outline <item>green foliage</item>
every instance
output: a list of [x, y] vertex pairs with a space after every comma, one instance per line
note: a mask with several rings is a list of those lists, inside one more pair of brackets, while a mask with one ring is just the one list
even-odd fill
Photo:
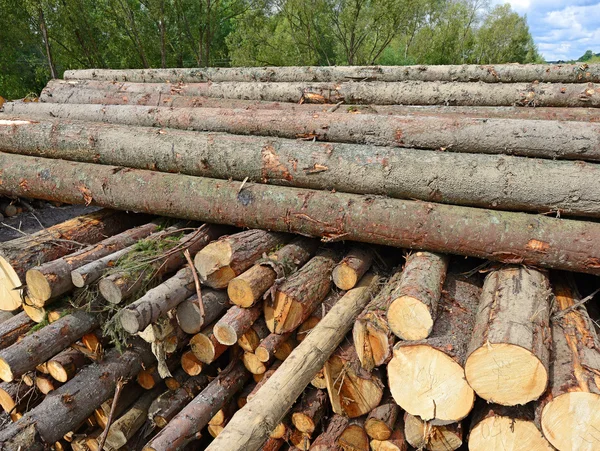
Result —
[[588, 50], [576, 61], [579, 62], [592, 63], [596, 63], [600, 62], [600, 53], [594, 54], [592, 50]]
[[[541, 62], [524, 18], [511, 10], [509, 5], [490, 7], [486, 0], [0, 0], [0, 96], [10, 99], [20, 98], [32, 92], [39, 93], [49, 78], [61, 76], [65, 69], [92, 68], [122, 68], [281, 65], [447, 64], [478, 63]], [[579, 60], [587, 62], [596, 58], [590, 50]]]

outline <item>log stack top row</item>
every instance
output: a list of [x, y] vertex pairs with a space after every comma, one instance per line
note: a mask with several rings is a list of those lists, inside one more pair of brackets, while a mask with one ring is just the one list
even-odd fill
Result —
[[0, 449], [147, 450], [456, 450], [597, 450], [600, 445], [600, 351], [597, 296], [600, 265], [600, 65], [498, 65], [492, 66], [324, 67], [109, 70], [67, 71], [64, 80], [51, 80], [37, 102], [6, 102], [0, 115], [0, 192], [10, 206], [24, 203], [32, 216], [45, 207], [34, 199], [106, 208], [0, 244], [0, 397]]

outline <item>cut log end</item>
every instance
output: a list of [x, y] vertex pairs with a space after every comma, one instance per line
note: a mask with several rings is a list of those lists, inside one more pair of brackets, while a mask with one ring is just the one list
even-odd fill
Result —
[[239, 338], [237, 335], [235, 328], [228, 324], [220, 322], [214, 325], [213, 333], [219, 343], [228, 346], [232, 346], [237, 343]]
[[[417, 449], [426, 449], [432, 451], [453, 451], [461, 447], [463, 443], [462, 429], [460, 423], [447, 426], [433, 426], [410, 414], [406, 414], [404, 418], [404, 434], [407, 441], [410, 445]], [[489, 449], [495, 449], [490, 447]]]
[[332, 278], [334, 283], [339, 289], [344, 290], [350, 290], [357, 284], [359, 275], [355, 269], [347, 265], [342, 263], [334, 268], [332, 274]]
[[193, 376], [197, 376], [202, 372], [203, 368], [203, 363], [190, 351], [189, 351], [182, 354], [181, 361], [181, 365], [183, 369], [188, 375]]
[[255, 295], [251, 285], [249, 281], [244, 279], [240, 277], [236, 277], [229, 282], [227, 286], [227, 290], [229, 297], [233, 303], [239, 306], [244, 308], [248, 308], [255, 304]]
[[23, 304], [23, 309], [29, 318], [36, 323], [40, 323], [46, 319], [46, 311], [44, 308], [40, 308], [30, 305], [27, 302]]
[[122, 302], [123, 298], [123, 294], [119, 286], [109, 279], [103, 279], [98, 283], [98, 287], [101, 294], [107, 301], [113, 304], [118, 304]]
[[400, 338], [404, 340], [419, 340], [427, 338], [431, 332], [434, 322], [434, 320], [428, 307], [420, 300], [410, 296], [403, 296], [394, 300], [390, 305], [387, 316], [389, 325], [392, 331]]
[[13, 311], [19, 308], [22, 304], [22, 299], [19, 290], [13, 289], [22, 285], [22, 283], [18, 275], [9, 262], [0, 255], [0, 310]]
[[8, 362], [7, 363], [4, 359], [0, 357], [0, 378], [5, 381], [7, 382], [11, 382], [14, 378], [13, 372]]
[[86, 279], [85, 274], [83, 274], [75, 270], [71, 272], [71, 279], [74, 286], [78, 288], [82, 288], [82, 287], [86, 286]]
[[26, 274], [26, 279], [27, 287], [35, 306], [44, 306], [46, 301], [52, 297], [52, 288], [46, 276], [43, 272], [36, 269], [30, 269]]
[[[469, 451], [485, 451], [498, 449], [514, 451], [549, 451], [554, 449], [542, 435], [533, 422], [501, 416], [493, 416], [478, 423], [471, 431], [469, 437]], [[571, 447], [571, 443], [567, 447], [562, 449], [581, 449], [577, 447]], [[561, 433], [567, 433], [571, 432], [565, 427], [565, 429], [561, 429]], [[566, 440], [570, 441], [571, 437]]]
[[400, 346], [394, 350], [394, 356], [388, 365], [388, 377], [390, 390], [395, 401], [406, 411], [412, 415], [418, 416], [426, 421], [435, 420], [440, 424], [460, 421], [467, 416], [473, 407], [475, 399], [474, 391], [466, 382], [464, 370], [459, 364], [446, 354], [430, 346], [422, 345]]
[[47, 368], [51, 376], [55, 379], [60, 382], [67, 382], [69, 378], [69, 375], [65, 367], [58, 362], [53, 360], [49, 360], [47, 364]]
[[268, 368], [268, 364], [260, 361], [257, 356], [253, 353], [245, 352], [243, 356], [243, 361], [244, 365], [248, 371], [252, 374], [257, 375], [264, 374]]
[[600, 449], [600, 395], [587, 392], [569, 392], [556, 397], [543, 408], [541, 418], [542, 431], [551, 444], [558, 449], [569, 449], [585, 451], [590, 451]]
[[490, 402], [508, 406], [523, 405], [540, 397], [546, 389], [548, 381], [548, 374], [542, 362], [531, 352], [519, 346], [505, 343], [492, 344], [488, 343], [473, 352], [467, 360], [465, 367], [465, 374], [471, 386], [479, 396]]
[[338, 440], [337, 444], [345, 451], [369, 451], [369, 439], [363, 427], [355, 424], [351, 424], [343, 431]]
[[125, 331], [132, 335], [137, 333], [142, 329], [137, 312], [138, 311], [126, 309], [122, 309], [119, 313], [119, 318], [121, 325]]
[[230, 280], [237, 276], [229, 265], [232, 255], [232, 250], [230, 244], [225, 241], [217, 241], [210, 244], [197, 254], [194, 263], [201, 280], [204, 284], [213, 288], [226, 288]]

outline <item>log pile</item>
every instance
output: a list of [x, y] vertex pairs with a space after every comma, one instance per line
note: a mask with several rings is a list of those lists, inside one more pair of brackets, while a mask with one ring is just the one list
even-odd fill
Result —
[[596, 450], [600, 445], [600, 308], [596, 305], [600, 270], [600, 127], [600, 66], [520, 66], [509, 65], [387, 68], [260, 68], [118, 71], [70, 71], [47, 86], [39, 103], [6, 103], [0, 119], [0, 197], [0, 213], [13, 206], [44, 208], [38, 200], [105, 207], [0, 245], [0, 450], [38, 449], [109, 450], [411, 450]]

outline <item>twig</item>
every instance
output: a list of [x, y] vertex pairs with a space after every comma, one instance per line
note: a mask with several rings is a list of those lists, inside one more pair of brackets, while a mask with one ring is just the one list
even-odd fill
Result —
[[11, 226], [3, 222], [1, 224], [6, 227], [15, 231], [22, 234], [23, 235], [27, 236], [29, 235], [25, 232], [24, 232], [21, 230]]
[[103, 449], [108, 435], [109, 429], [112, 423], [114, 414], [124, 383], [123, 378], [119, 378], [116, 383], [116, 387], [111, 407], [108, 419], [104, 430], [98, 442], [98, 449], [101, 450]]
[[599, 288], [589, 295], [571, 306], [567, 307], [567, 308], [560, 311], [553, 315], [552, 320], [557, 320], [561, 318], [570, 312], [581, 306], [585, 303], [590, 300], [599, 292], [600, 292], [600, 288]]
[[196, 270], [194, 265], [188, 248], [184, 251], [184, 255], [190, 267], [193, 276], [197, 294], [198, 299], [198, 303], [201, 316], [201, 322], [204, 323], [205, 315], [204, 307], [202, 302], [201, 287]]
[[332, 107], [327, 110], [327, 113], [332, 113], [336, 111], [344, 102], [345, 101], [341, 101], [337, 103]]

